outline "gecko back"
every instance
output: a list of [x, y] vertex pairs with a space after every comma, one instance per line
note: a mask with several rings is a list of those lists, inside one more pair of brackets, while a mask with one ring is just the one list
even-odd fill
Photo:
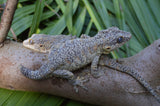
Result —
[[33, 34], [32, 37], [27, 39], [28, 40], [23, 41], [23, 46], [29, 49], [36, 51], [36, 52], [49, 53], [50, 50], [52, 45], [55, 45], [59, 43], [62, 43], [68, 40], [75, 39], [76, 37], [77, 36], [67, 35], [56, 35], [54, 36], [42, 34]]
[[[131, 34], [128, 32], [122, 31], [115, 27], [112, 27], [105, 30], [99, 31], [99, 33], [93, 37], [75, 38], [77, 39], [67, 40], [68, 41], [61, 43], [57, 43], [60, 45], [57, 47], [54, 45], [49, 45], [52, 46], [51, 49], [51, 50], [48, 56], [48, 63], [41, 66], [42, 67], [38, 70], [33, 71], [22, 66], [21, 68], [21, 72], [27, 77], [33, 79], [42, 79], [49, 75], [50, 74], [52, 74], [56, 72], [61, 74], [65, 74], [63, 73], [65, 69], [65, 73], [73, 71], [83, 67], [88, 64], [91, 63], [91, 68], [92, 70], [95, 66], [97, 70], [97, 65], [101, 54], [107, 54], [114, 50], [114, 49], [118, 48], [131, 39]], [[61, 76], [62, 78], [65, 76]]]

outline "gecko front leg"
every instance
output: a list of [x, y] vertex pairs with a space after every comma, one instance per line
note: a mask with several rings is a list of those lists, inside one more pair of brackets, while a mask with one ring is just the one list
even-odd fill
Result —
[[91, 73], [93, 77], [97, 78], [101, 76], [100, 73], [99, 71], [98, 73], [98, 64], [101, 54], [97, 54], [99, 55], [96, 55], [91, 64]]

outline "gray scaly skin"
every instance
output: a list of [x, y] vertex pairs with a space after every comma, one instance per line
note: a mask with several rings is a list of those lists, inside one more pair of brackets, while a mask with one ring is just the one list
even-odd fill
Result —
[[121, 65], [121, 64], [116, 61], [118, 60], [108, 59], [106, 60], [108, 61], [103, 62], [103, 65], [113, 69], [119, 70], [118, 71], [126, 73], [130, 75], [140, 82], [140, 84], [144, 86], [156, 99], [160, 104], [160, 97], [156, 91], [152, 88], [150, 84], [143, 79], [133, 68], [127, 66]]
[[56, 45], [55, 46], [59, 43], [63, 43], [68, 40], [71, 40], [77, 38], [76, 36], [68, 35], [55, 35], [55, 36], [40, 34], [33, 34], [32, 37], [24, 41], [23, 42], [23, 46], [34, 51], [40, 52], [43, 53], [49, 53], [52, 45]]
[[[77, 38], [76, 36], [68, 35], [54, 35], [54, 36], [42, 34], [33, 34], [30, 39], [29, 37], [28, 39], [23, 41], [23, 46], [36, 52], [45, 53], [49, 53], [51, 49], [51, 46], [53, 50], [53, 47], [57, 47], [61, 45], [61, 43], [63, 43], [69, 40], [75, 39]], [[78, 86], [80, 86], [86, 90], [88, 89], [83, 85], [83, 83], [88, 81], [90, 79], [82, 77], [78, 76], [78, 77], [71, 80], [70, 81], [71, 84], [74, 85], [74, 89], [75, 89], [77, 93], [78, 91], [77, 85]], [[81, 38], [89, 38], [90, 36], [83, 34], [82, 33]], [[52, 77], [52, 73], [51, 75], [45, 77], [46, 79], [50, 77]]]
[[[63, 43], [69, 40], [72, 40], [77, 38], [76, 36], [68, 35], [54, 35], [54, 36], [42, 34], [33, 34], [30, 39], [29, 37], [28, 39], [23, 41], [23, 46], [34, 51], [42, 53], [49, 53], [51, 49], [51, 46], [53, 50], [53, 47], [61, 46], [57, 44], [59, 44]], [[88, 38], [90, 37], [90, 36], [83, 34], [82, 34], [80, 38], [85, 38], [83, 39]]]
[[27, 68], [23, 66], [21, 66], [21, 70], [22, 74], [31, 79], [33, 79], [38, 80], [43, 79], [49, 76], [52, 76], [64, 78], [71, 80], [74, 76], [72, 72], [70, 71], [74, 71], [85, 66], [90, 63], [91, 63], [91, 74], [95, 77], [99, 77], [99, 73], [97, 71], [97, 65], [101, 54], [107, 54], [111, 52], [113, 50], [120, 47], [121, 46], [125, 43], [130, 40], [131, 36], [132, 35], [128, 32], [122, 31], [115, 27], [112, 27], [106, 30], [99, 31], [98, 34], [93, 37], [90, 37], [84, 36], [81, 38], [77, 38], [72, 40], [68, 40], [65, 42], [56, 44], [59, 46], [57, 46], [53, 45], [50, 50], [48, 57], [48, 63], [41, 66], [40, 69], [34, 71]]

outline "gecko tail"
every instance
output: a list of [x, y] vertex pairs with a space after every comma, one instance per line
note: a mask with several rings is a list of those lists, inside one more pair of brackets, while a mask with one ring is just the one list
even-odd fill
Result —
[[45, 66], [42, 65], [40, 68], [41, 69], [35, 70], [35, 71], [27, 68], [22, 65], [20, 65], [20, 70], [22, 74], [26, 77], [30, 79], [39, 80], [45, 79], [45, 76], [47, 76], [47, 73], [43, 73], [46, 71], [44, 70], [43, 70]]

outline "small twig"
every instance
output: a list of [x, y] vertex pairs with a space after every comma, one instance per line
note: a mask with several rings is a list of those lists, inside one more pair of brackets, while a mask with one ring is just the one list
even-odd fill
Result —
[[12, 32], [13, 38], [16, 42], [17, 41], [17, 37], [15, 33], [12, 28], [10, 28], [11, 34]]
[[11, 26], [12, 21], [14, 14], [18, 1], [19, 0], [7, 0], [6, 6], [4, 10], [4, 12], [1, 18], [0, 29], [0, 43], [2, 43], [5, 39], [8, 33]]

